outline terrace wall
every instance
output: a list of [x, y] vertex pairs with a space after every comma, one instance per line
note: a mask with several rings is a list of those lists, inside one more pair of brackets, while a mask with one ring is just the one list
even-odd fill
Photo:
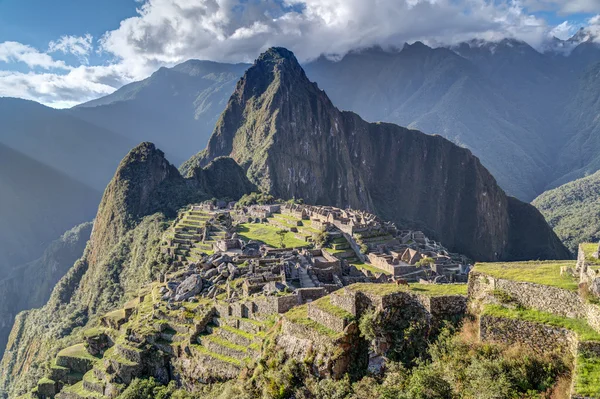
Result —
[[345, 328], [349, 323], [349, 321], [342, 317], [339, 317], [329, 313], [321, 309], [316, 305], [312, 303], [309, 303], [307, 309], [308, 317], [313, 320], [330, 329], [336, 332], [343, 332]]
[[517, 301], [521, 304], [526, 307], [559, 315], [564, 317], [577, 318], [587, 318], [586, 305], [577, 292], [570, 291], [555, 287], [525, 282], [521, 282], [493, 277], [476, 271], [472, 271], [469, 276], [469, 297], [480, 298], [494, 290], [500, 290], [509, 294]]
[[550, 326], [522, 320], [497, 317], [483, 314], [480, 318], [480, 340], [488, 342], [494, 342], [509, 345], [518, 344], [523, 345], [539, 353], [559, 352], [563, 354], [575, 353], [578, 345], [578, 340], [576, 334], [569, 330], [564, 328]]

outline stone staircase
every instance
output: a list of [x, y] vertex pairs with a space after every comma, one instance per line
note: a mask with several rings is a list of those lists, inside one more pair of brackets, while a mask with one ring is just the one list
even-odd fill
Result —
[[348, 264], [355, 263], [363, 261], [359, 257], [360, 254], [359, 249], [357, 253], [357, 251], [353, 248], [352, 244], [345, 235], [340, 233], [340, 234], [334, 237], [331, 243], [332, 250], [332, 255], [341, 260], [350, 263]]
[[191, 262], [195, 262], [199, 260], [204, 252], [209, 255], [213, 253], [213, 244], [218, 240], [224, 239], [227, 235], [227, 228], [219, 223], [213, 212], [193, 210], [188, 210], [181, 215], [176, 222], [173, 228], [173, 233], [172, 237], [166, 239], [166, 243], [163, 247], [163, 252], [170, 254], [175, 260], [177, 266], [182, 266]]
[[266, 336], [267, 324], [262, 322], [251, 319], [231, 317], [222, 317], [215, 315], [203, 334], [198, 336], [196, 345], [192, 345], [193, 354], [203, 362], [203, 374], [208, 375], [212, 374], [212, 378], [206, 380], [220, 380], [237, 378], [243, 367], [260, 359], [263, 340]]

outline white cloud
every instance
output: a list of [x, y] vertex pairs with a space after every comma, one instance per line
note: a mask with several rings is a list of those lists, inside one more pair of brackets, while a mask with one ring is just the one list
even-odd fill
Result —
[[0, 96], [24, 98], [40, 102], [46, 105], [58, 108], [70, 107], [85, 101], [91, 100], [111, 93], [123, 84], [131, 81], [132, 79], [121, 65], [91, 67], [83, 66], [71, 69], [67, 74], [43, 73], [36, 73], [32, 72], [26, 73], [11, 71], [0, 71]]
[[45, 69], [70, 69], [63, 61], [55, 60], [48, 54], [40, 52], [31, 46], [16, 42], [8, 41], [0, 43], [0, 62], [10, 63], [13, 62], [20, 62], [24, 63], [31, 68], [39, 67]]
[[515, 2], [491, 2], [483, 0], [285, 0], [281, 3], [273, 0], [256, 1], [236, 0], [146, 0], [142, 5], [138, 16], [124, 20], [118, 29], [106, 33], [101, 41], [102, 49], [125, 61], [133, 59], [146, 63], [175, 63], [191, 58], [200, 58], [224, 61], [251, 61], [260, 52], [273, 45], [290, 47], [302, 60], [314, 58], [323, 53], [342, 54], [352, 49], [376, 44], [401, 46], [406, 41], [429, 40], [449, 44], [456, 41], [477, 37], [486, 38], [498, 38], [510, 35], [538, 45], [550, 29], [544, 21], [528, 14]]
[[84, 64], [88, 64], [88, 56], [93, 48], [93, 43], [92, 45], [93, 37], [89, 34], [82, 36], [72, 36], [64, 35], [59, 40], [49, 42], [48, 53], [61, 52], [65, 54], [70, 54], [74, 55]]
[[[95, 46], [91, 35], [62, 37], [49, 43], [47, 54], [20, 43], [8, 42], [0, 43], [0, 61], [25, 63], [31, 67], [65, 69], [65, 74], [4, 72], [0, 77], [0, 95], [11, 95], [33, 99], [55, 106], [79, 102], [108, 93], [125, 83], [145, 78], [161, 66], [169, 66], [193, 58], [230, 62], [251, 61], [261, 52], [272, 46], [286, 46], [303, 62], [325, 54], [335, 57], [354, 49], [375, 45], [401, 47], [403, 43], [419, 40], [433, 44], [450, 44], [475, 38], [493, 40], [511, 37], [524, 40], [538, 49], [551, 34], [565, 39], [573, 30], [573, 25], [567, 21], [557, 26], [549, 26], [544, 19], [530, 14], [532, 10], [552, 9], [567, 13], [571, 10], [596, 10], [600, 0], [348, 0], [139, 0], [138, 16], [123, 20], [118, 28], [105, 33], [97, 44], [97, 49], [108, 61], [106, 65], [87, 66], [88, 58]], [[50, 56], [56, 53], [73, 54], [82, 65], [73, 68]], [[600, 15], [590, 19], [590, 29], [600, 26]]]
[[600, 12], [600, 0], [524, 0], [524, 5], [528, 7], [531, 11], [555, 11], [562, 15], [565, 15], [581, 13], [595, 13]]

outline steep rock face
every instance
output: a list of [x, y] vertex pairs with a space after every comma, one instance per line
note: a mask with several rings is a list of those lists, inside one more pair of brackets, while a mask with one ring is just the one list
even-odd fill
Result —
[[187, 204], [221, 195], [231, 195], [234, 200], [249, 192], [252, 186], [245, 176], [244, 171], [231, 159], [221, 158], [205, 168], [196, 168], [189, 179], [184, 179], [175, 167], [166, 160], [163, 153], [150, 143], [141, 143], [124, 158], [104, 194], [94, 225], [91, 238], [82, 256], [57, 284], [44, 308], [23, 312], [17, 316], [0, 367], [0, 391], [5, 390], [14, 396], [27, 390], [43, 375], [45, 361], [55, 356], [58, 351], [72, 343], [76, 337], [73, 330], [94, 321], [100, 315], [119, 307], [144, 284], [152, 280], [167, 263], [161, 257], [159, 247], [163, 233], [168, 225], [168, 218], [173, 217], [178, 209]]
[[548, 226], [543, 224], [532, 240], [549, 241], [532, 252], [527, 249], [528, 237], [521, 241], [518, 226], [538, 217], [538, 212], [530, 208], [517, 213], [522, 221], [512, 220], [509, 199], [490, 174], [470, 152], [439, 136], [432, 136], [387, 123], [367, 123], [354, 113], [342, 112], [335, 108], [324, 92], [308, 79], [292, 53], [285, 49], [274, 48], [261, 55], [240, 81], [217, 125], [206, 149], [186, 163], [183, 168], [187, 173], [198, 165], [204, 165], [219, 156], [230, 156], [246, 169], [250, 180], [276, 196], [304, 198], [307, 202], [365, 209], [405, 225], [421, 228], [456, 251], [467, 254], [477, 260], [530, 259], [534, 254], [542, 258], [565, 258], [570, 254], [558, 241]]
[[244, 171], [232, 158], [226, 157], [219, 157], [203, 168], [196, 168], [192, 173], [192, 181], [199, 187], [205, 188], [207, 197], [225, 199], [235, 199], [239, 198], [245, 194], [256, 190], [256, 188], [248, 179]]
[[163, 152], [159, 150], [151, 143], [144, 142], [133, 149], [121, 162], [113, 178], [107, 187], [99, 207], [98, 213], [92, 234], [90, 259], [93, 263], [99, 256], [98, 252], [115, 244], [125, 231], [131, 229], [141, 217], [161, 211], [171, 217], [192, 195], [192, 190], [175, 167], [166, 160]]
[[0, 354], [3, 353], [16, 314], [21, 311], [41, 306], [48, 300], [54, 286], [65, 274], [82, 254], [91, 233], [92, 223], [84, 223], [69, 230], [47, 248], [41, 258], [16, 268], [10, 275], [0, 280]]

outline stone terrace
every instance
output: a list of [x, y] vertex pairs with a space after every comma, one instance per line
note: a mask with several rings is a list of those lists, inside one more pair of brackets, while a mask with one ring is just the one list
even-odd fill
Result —
[[477, 264], [469, 276], [469, 296], [481, 308], [480, 321], [480, 335], [482, 340], [511, 344], [518, 343], [543, 353], [555, 351], [572, 355], [575, 360], [572, 390], [572, 398], [600, 398], [600, 306], [586, 294], [588, 288], [578, 286], [579, 281], [574, 260], [561, 262], [529, 262]]

